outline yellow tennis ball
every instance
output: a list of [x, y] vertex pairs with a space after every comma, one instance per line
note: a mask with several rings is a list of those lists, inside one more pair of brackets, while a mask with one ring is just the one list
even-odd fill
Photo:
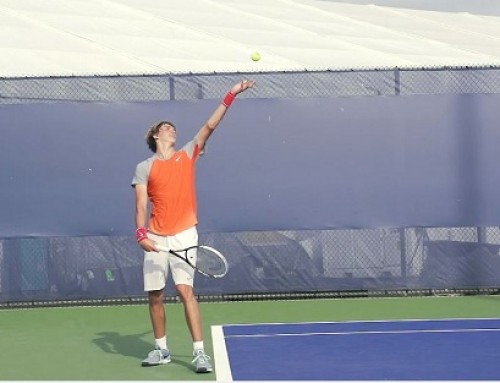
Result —
[[261, 54], [260, 56], [259, 52], [254, 52], [253, 54], [252, 52], [251, 59], [254, 61], [259, 61], [261, 58]]

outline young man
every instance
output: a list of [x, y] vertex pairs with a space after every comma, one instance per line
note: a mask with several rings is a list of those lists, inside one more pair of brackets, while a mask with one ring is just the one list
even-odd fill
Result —
[[[198, 244], [195, 178], [195, 165], [207, 141], [222, 120], [236, 96], [254, 85], [253, 81], [246, 80], [234, 85], [193, 139], [180, 149], [176, 151], [176, 128], [173, 123], [166, 121], [161, 122], [149, 129], [146, 135], [146, 142], [154, 155], [137, 165], [132, 185], [135, 189], [136, 205], [136, 213], [135, 217], [137, 241], [145, 252], [143, 268], [144, 280], [144, 288], [148, 293], [150, 314], [156, 346], [142, 362], [142, 366], [154, 366], [171, 362], [166, 335], [166, 317], [163, 302], [165, 284], [170, 270], [177, 291], [183, 303], [186, 321], [193, 340], [194, 370], [199, 373], [212, 371], [210, 357], [205, 353], [204, 348], [201, 317], [198, 303], [193, 291], [194, 270], [181, 260], [167, 253], [157, 250], [156, 243], [175, 249], [179, 249]], [[151, 206], [151, 214], [148, 221], [147, 212], [148, 202]]]

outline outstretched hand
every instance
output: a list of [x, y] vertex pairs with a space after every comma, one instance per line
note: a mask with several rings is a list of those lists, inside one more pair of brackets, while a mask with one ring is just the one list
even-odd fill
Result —
[[255, 83], [255, 81], [247, 80], [243, 80], [232, 87], [231, 92], [232, 93], [236, 95], [252, 87]]

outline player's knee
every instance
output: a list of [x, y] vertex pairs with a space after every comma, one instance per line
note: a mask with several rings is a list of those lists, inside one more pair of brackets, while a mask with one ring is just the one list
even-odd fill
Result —
[[163, 292], [161, 291], [150, 291], [148, 294], [149, 299], [149, 303], [152, 307], [153, 306], [163, 305]]
[[177, 291], [179, 296], [183, 302], [187, 302], [191, 300], [195, 299], [194, 293], [192, 287], [187, 285], [177, 285], [176, 288]]

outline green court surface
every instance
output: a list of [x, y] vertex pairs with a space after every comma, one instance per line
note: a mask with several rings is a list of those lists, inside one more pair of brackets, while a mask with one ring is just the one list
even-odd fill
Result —
[[[215, 373], [196, 375], [191, 368], [192, 345], [184, 319], [183, 306], [178, 303], [166, 304], [168, 319], [168, 341], [172, 354], [172, 364], [157, 367], [143, 368], [139, 364], [153, 346], [147, 305], [129, 306], [46, 308], [0, 310], [0, 380], [215, 380]], [[209, 303], [201, 303], [205, 329], [205, 342], [207, 351], [213, 355], [210, 334], [210, 325], [250, 323], [281, 323], [360, 320], [462, 318], [500, 318], [500, 296], [469, 296], [461, 297], [364, 298], [316, 300]]]

